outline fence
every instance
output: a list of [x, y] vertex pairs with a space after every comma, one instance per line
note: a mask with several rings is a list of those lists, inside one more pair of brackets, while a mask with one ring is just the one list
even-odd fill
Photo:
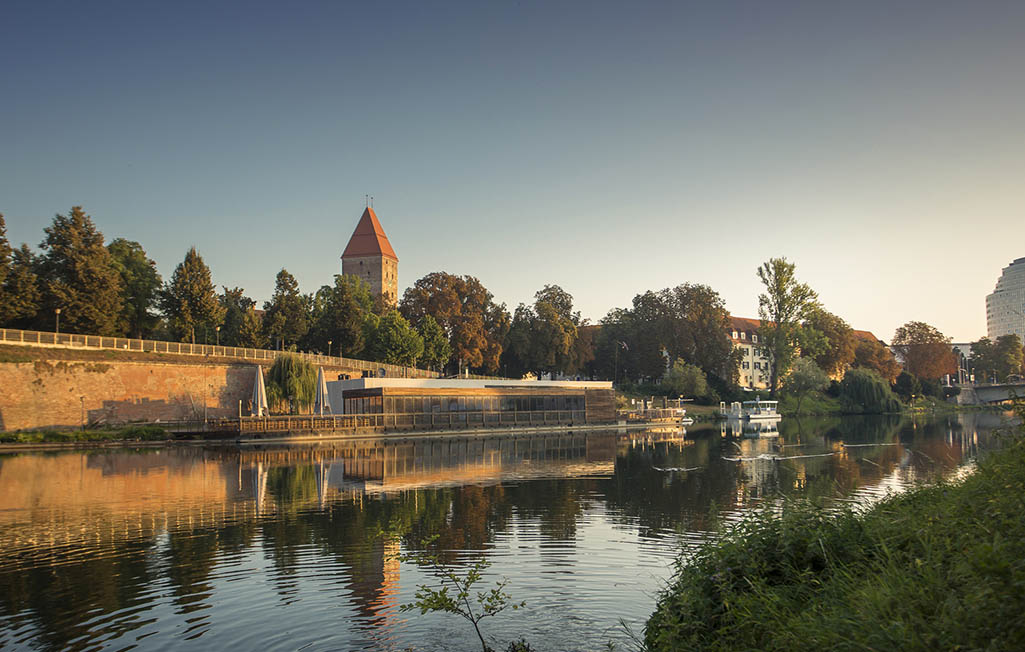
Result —
[[426, 414], [412, 413], [361, 414], [321, 416], [302, 415], [296, 416], [249, 417], [210, 420], [207, 431], [240, 434], [329, 432], [374, 428], [405, 430], [417, 428], [453, 428], [579, 424], [586, 423], [586, 411], [582, 410], [566, 411], [509, 411], [505, 412], [479, 411], [436, 413]]
[[[273, 361], [282, 351], [211, 345], [207, 345], [65, 333], [44, 332], [9, 329], [0, 329], [0, 341], [24, 345], [51, 346], [74, 348], [87, 348], [181, 355], [225, 357], [248, 361]], [[377, 377], [382, 369], [387, 377], [431, 378], [440, 377], [437, 372], [391, 364], [308, 353], [296, 353], [313, 364], [338, 366], [364, 372]]]

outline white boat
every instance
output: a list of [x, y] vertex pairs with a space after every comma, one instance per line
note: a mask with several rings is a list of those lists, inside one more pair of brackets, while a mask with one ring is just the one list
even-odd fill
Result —
[[770, 401], [754, 400], [756, 401], [733, 402], [727, 411], [725, 402], [720, 402], [720, 411], [726, 416], [733, 419], [739, 419], [751, 421], [777, 421], [782, 418], [778, 411], [778, 401]]

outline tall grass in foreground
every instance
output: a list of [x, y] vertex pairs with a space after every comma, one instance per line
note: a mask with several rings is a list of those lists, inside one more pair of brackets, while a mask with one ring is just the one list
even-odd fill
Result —
[[28, 431], [4, 432], [0, 434], [0, 443], [59, 443], [115, 441], [125, 440], [142, 441], [154, 441], [171, 439], [171, 435], [165, 428], [154, 425], [135, 425], [120, 428], [102, 429], [91, 430], [51, 429]]
[[781, 516], [762, 511], [702, 547], [692, 558], [679, 560], [676, 577], [661, 596], [645, 630], [645, 643], [650, 650], [721, 649], [953, 650], [958, 649], [1025, 650], [1025, 444], [1020, 438], [1007, 449], [990, 454], [963, 482], [922, 488], [888, 499], [862, 514], [828, 512], [807, 503], [787, 503]]

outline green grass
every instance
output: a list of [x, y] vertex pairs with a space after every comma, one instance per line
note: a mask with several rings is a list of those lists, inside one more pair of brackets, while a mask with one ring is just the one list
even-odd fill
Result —
[[164, 428], [152, 425], [140, 425], [114, 429], [88, 430], [63, 430], [49, 429], [43, 430], [10, 432], [0, 433], [0, 443], [64, 443], [114, 441], [128, 440], [139, 441], [157, 441], [170, 439], [170, 435]]
[[657, 607], [646, 626], [645, 641], [650, 650], [819, 649], [858, 650], [1025, 649], [1025, 475], [1025, 442], [1019, 440], [1003, 451], [991, 454], [964, 482], [918, 489], [886, 500], [865, 513], [830, 513], [805, 502], [786, 503], [782, 516], [761, 512], [715, 538], [689, 558], [680, 558], [675, 579], [658, 600]]
[[[800, 403], [800, 416], [827, 416], [844, 414], [840, 400], [819, 392], [810, 392]], [[795, 396], [783, 395], [779, 404], [779, 412], [784, 416], [797, 416], [798, 401]]]

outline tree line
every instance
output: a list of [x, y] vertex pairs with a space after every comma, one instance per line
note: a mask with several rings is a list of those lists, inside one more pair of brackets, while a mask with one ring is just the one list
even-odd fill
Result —
[[[23, 243], [17, 250], [8, 243], [5, 224], [0, 214], [0, 327], [53, 330], [59, 308], [61, 328], [74, 332], [246, 347], [302, 350], [458, 372], [466, 371], [515, 377], [547, 374], [609, 379], [649, 390], [718, 400], [736, 395], [740, 352], [731, 339], [731, 317], [720, 294], [707, 285], [689, 283], [637, 294], [629, 307], [613, 309], [595, 325], [580, 317], [570, 294], [556, 284], [539, 288], [532, 303], [519, 305], [510, 313], [477, 278], [434, 271], [415, 281], [395, 308], [374, 297], [366, 283], [356, 276], [335, 275], [332, 283], [305, 294], [286, 268], [278, 272], [272, 297], [260, 309], [242, 288], [217, 287], [198, 249], [192, 246], [165, 282], [140, 243], [118, 238], [107, 244], [91, 218], [77, 205], [66, 215], [56, 215], [36, 253]], [[894, 386], [903, 372], [927, 382], [957, 371], [949, 338], [927, 324], [909, 321], [894, 334], [892, 352], [883, 342], [857, 334], [842, 318], [824, 309], [814, 289], [797, 279], [795, 264], [775, 257], [756, 270], [761, 284], [757, 349], [770, 360], [770, 392], [775, 394], [794, 370], [840, 380], [849, 368], [867, 370]], [[1005, 376], [1020, 367], [1021, 345], [1002, 337], [994, 344], [983, 338], [972, 351], [976, 369]]]

